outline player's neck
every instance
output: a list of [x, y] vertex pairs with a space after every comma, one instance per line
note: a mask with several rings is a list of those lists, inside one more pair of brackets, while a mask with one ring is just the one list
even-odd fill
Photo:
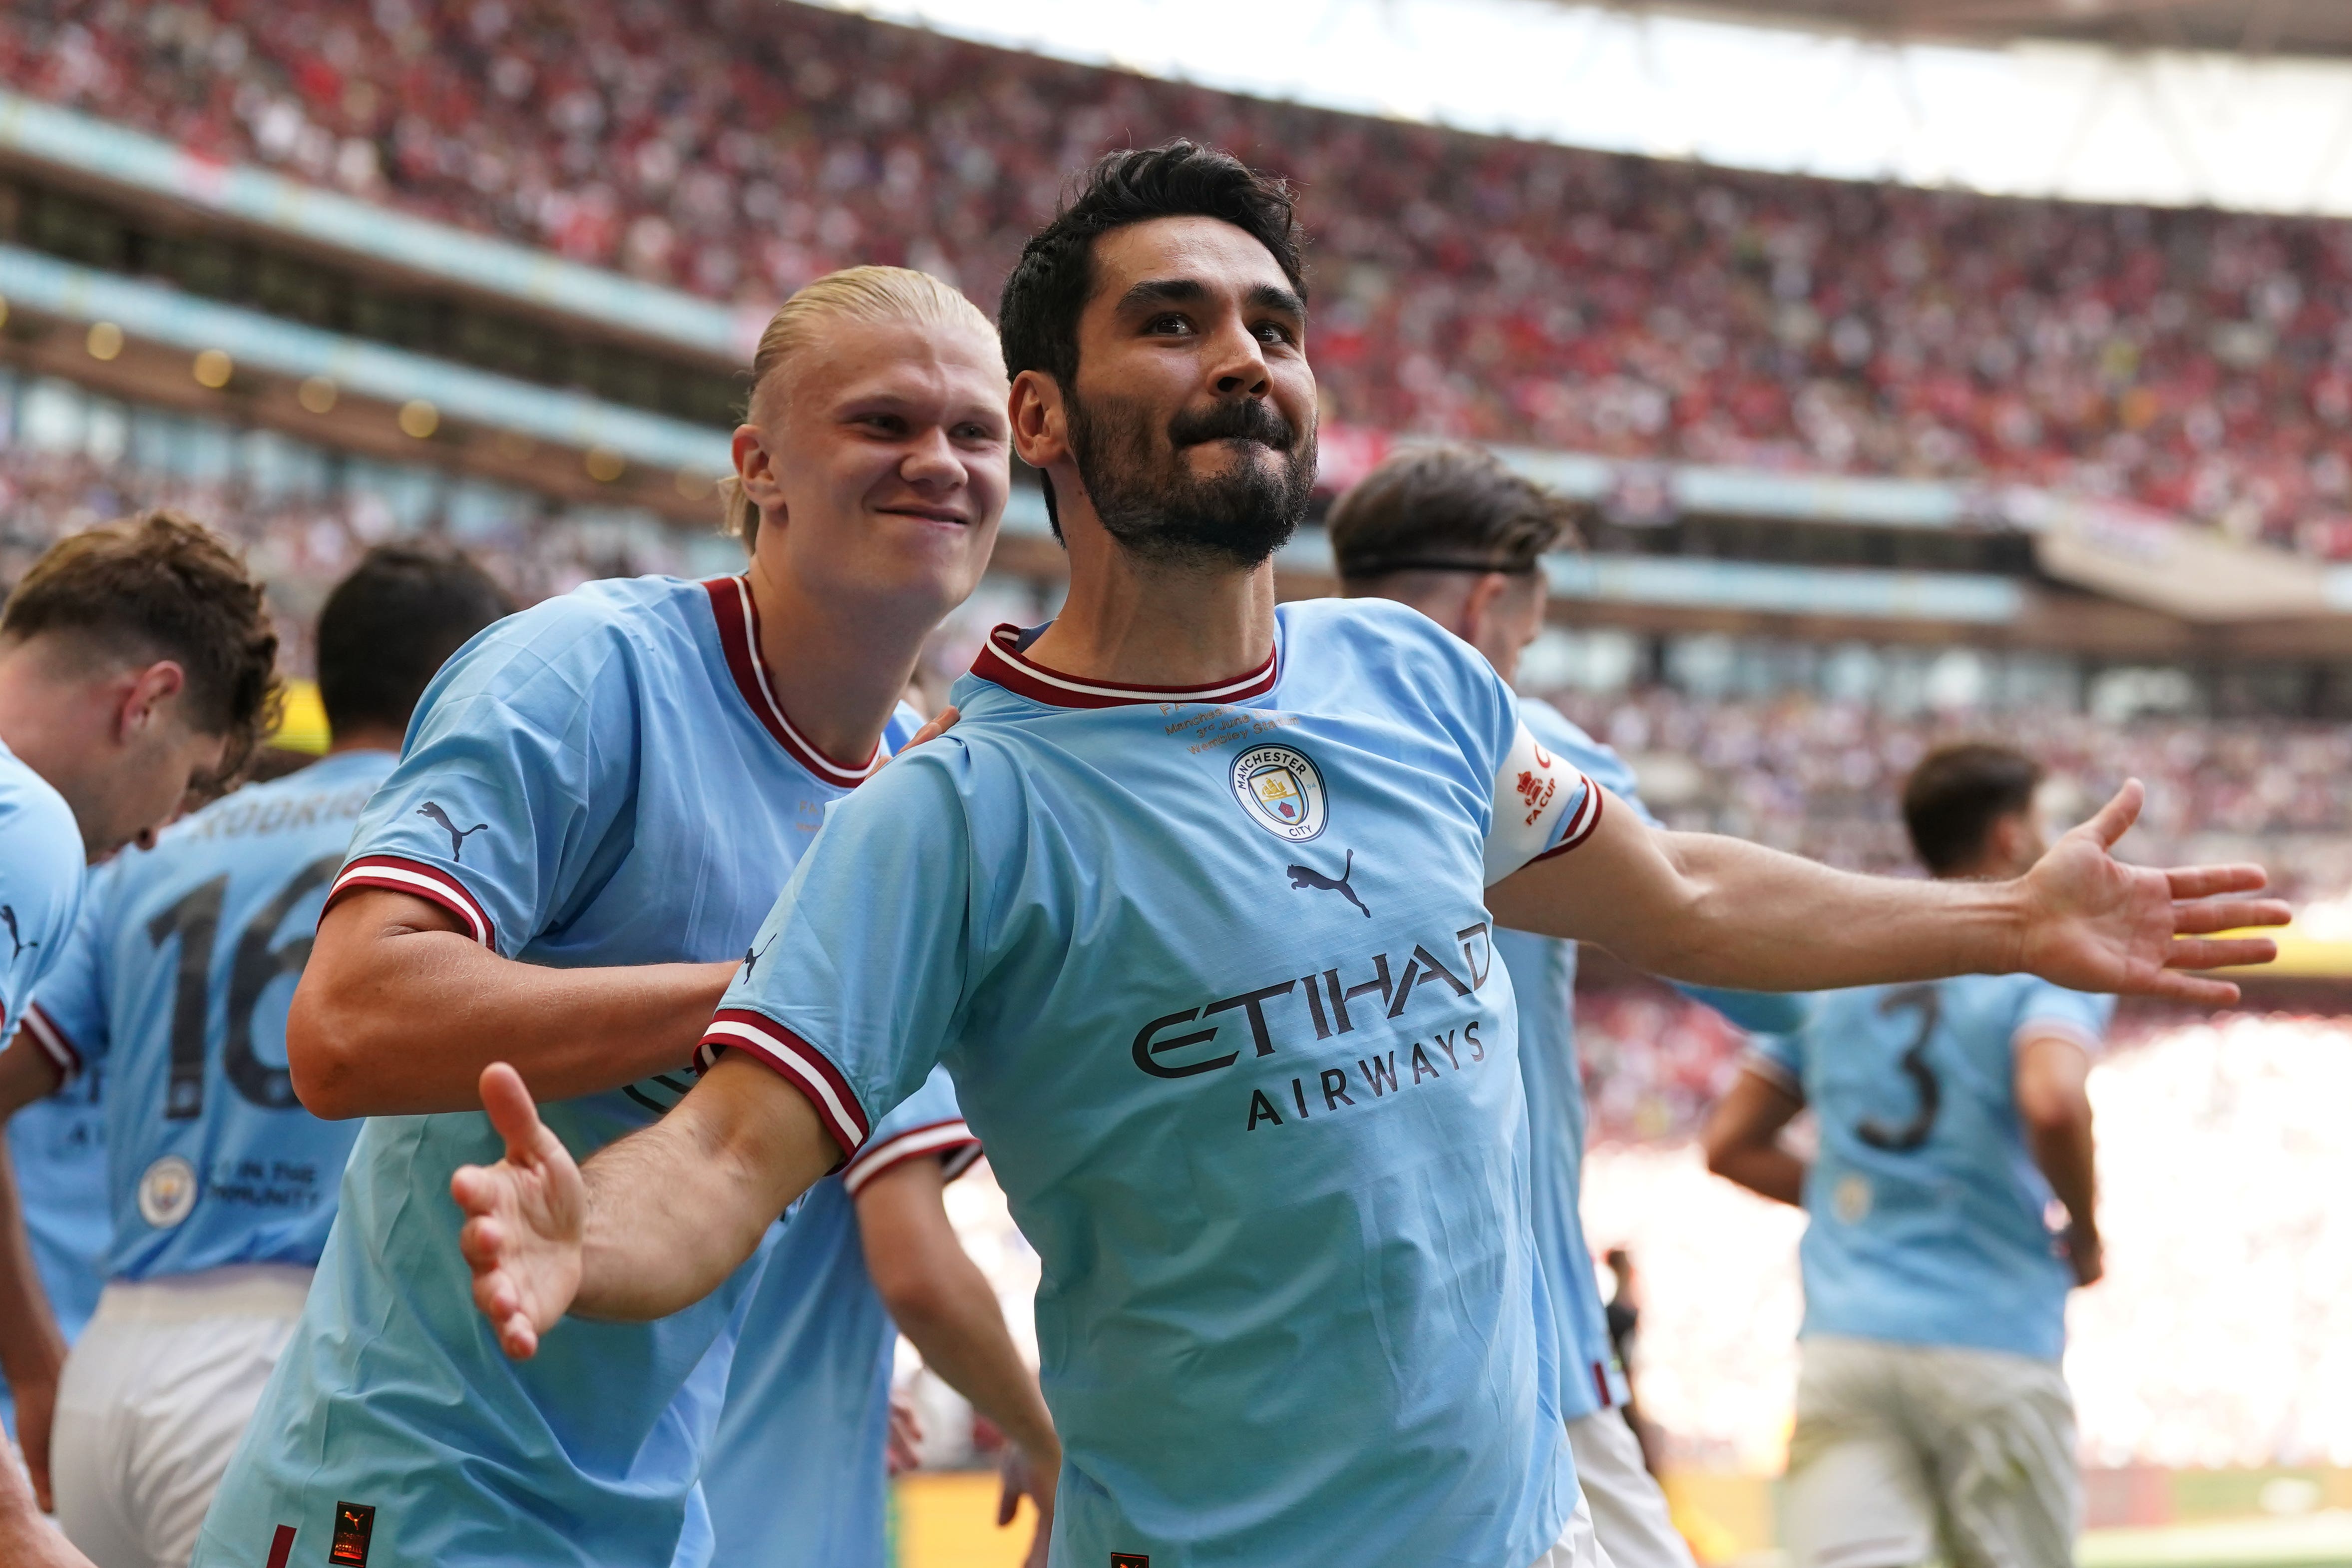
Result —
[[0, 652], [0, 742], [23, 763], [74, 803], [81, 798], [79, 788], [89, 772], [111, 761], [110, 749], [101, 745], [99, 695], [90, 683], [61, 672], [54, 657], [39, 647], [15, 642]]
[[1244, 674], [1264, 663], [1274, 640], [1274, 574], [1270, 562], [1251, 569], [1182, 567], [1139, 562], [1112, 543], [1098, 525], [1069, 527], [1071, 584], [1064, 607], [1026, 654], [1038, 664], [1071, 676], [1124, 685], [1171, 687], [1212, 685]]
[[872, 755], [912, 676], [924, 640], [938, 622], [932, 608], [812, 594], [795, 576], [766, 570], [756, 557], [747, 574], [759, 620], [758, 652], [779, 702], [799, 731], [829, 760], [854, 766]]
[[360, 724], [333, 731], [325, 755], [331, 757], [361, 751], [390, 752], [396, 754], [401, 751], [404, 738], [403, 730], [382, 724]]

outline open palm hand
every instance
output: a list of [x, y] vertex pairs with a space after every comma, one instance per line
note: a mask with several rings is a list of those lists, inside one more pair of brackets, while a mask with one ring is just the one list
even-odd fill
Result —
[[2266, 886], [2266, 874], [2256, 865], [2228, 865], [2162, 869], [2128, 865], [2114, 858], [2111, 848], [2136, 820], [2144, 798], [2143, 785], [2132, 779], [2088, 822], [2064, 835], [2021, 879], [2028, 910], [2018, 967], [2063, 985], [2085, 992], [2154, 995], [2194, 1003], [2227, 1004], [2238, 998], [2235, 984], [2188, 972], [2267, 963], [2276, 956], [2276, 943], [2266, 938], [2213, 936], [2217, 932], [2284, 925], [2292, 912], [2282, 900], [2248, 898]]
[[473, 1270], [475, 1303], [492, 1324], [507, 1354], [520, 1361], [535, 1354], [541, 1336], [562, 1317], [579, 1292], [586, 1205], [583, 1179], [571, 1153], [541, 1120], [519, 1073], [506, 1063], [494, 1063], [483, 1071], [479, 1089], [485, 1109], [506, 1143], [506, 1156], [493, 1166], [463, 1166], [452, 1176], [451, 1192], [467, 1218], [460, 1233], [460, 1248]]

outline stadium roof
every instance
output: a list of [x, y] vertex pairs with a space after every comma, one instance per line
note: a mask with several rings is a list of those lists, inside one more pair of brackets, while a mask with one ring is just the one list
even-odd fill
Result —
[[2352, 216], [2352, 59], [2254, 51], [2269, 36], [2241, 29], [2231, 48], [2129, 48], [2032, 35], [2088, 22], [2095, 5], [2116, 39], [2126, 11], [2148, 23], [2167, 12], [2191, 43], [2208, 42], [2228, 16], [2282, 15], [2273, 46], [2352, 31], [2352, 5], [2326, 0], [1788, 0], [1709, 13], [1531, 0], [1041, 0], [1015, 8], [991, 0], [824, 0], [835, 7], [1013, 48], [1273, 99], [1563, 144], [1774, 172], [1972, 189], [1994, 195]]
[[2131, 48], [2220, 50], [2255, 54], [2352, 55], [2352, 8], [2336, 0], [1699, 0], [1680, 9], [1702, 9], [1768, 23], [1822, 24], [1895, 36], [2000, 42], [2024, 37], [2067, 39]]

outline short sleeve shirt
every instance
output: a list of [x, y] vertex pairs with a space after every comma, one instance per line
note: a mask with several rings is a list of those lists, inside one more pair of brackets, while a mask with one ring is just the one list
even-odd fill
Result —
[[940, 743], [906, 753], [834, 814], [761, 931], [770, 964], [730, 989], [705, 1049], [745, 1048], [803, 1088], [845, 1149], [862, 1147], [873, 1119], [944, 1062], [1045, 1274], [1036, 1306], [1045, 1385], [1066, 1452], [1054, 1561], [1097, 1564], [1126, 1553], [1160, 1564], [1499, 1564], [1531, 1562], [1555, 1541], [1576, 1495], [1553, 1395], [1558, 1356], [1529, 1227], [1527, 1131], [1509, 979], [1496, 963], [1483, 889], [1538, 857], [1574, 848], [1598, 824], [1601, 796], [1525, 733], [1512, 696], [1479, 655], [1402, 605], [1328, 601], [1282, 605], [1267, 662], [1234, 681], [1170, 690], [1076, 679], [1029, 659], [1021, 632], [1000, 627], [951, 697], [963, 719]]
[[395, 759], [372, 750], [333, 756], [279, 780], [242, 788], [168, 828], [151, 850], [126, 850], [95, 878], [68, 952], [42, 986], [25, 1026], [63, 1072], [105, 1071], [109, 1278], [140, 1280], [246, 1263], [315, 1266], [334, 1215], [334, 1196], [360, 1121], [322, 1121], [303, 1109], [293, 1091], [286, 1058], [285, 1018], [326, 894], [362, 809]]
[[[108, 1233], [100, 1080], [91, 1076], [22, 1109], [8, 1122], [8, 1150], [37, 1270], [64, 1333], [75, 1338], [95, 1306]], [[61, 795], [0, 744], [0, 1040], [13, 1035], [26, 1019], [33, 997], [67, 950], [85, 893], [85, 853], [78, 822]], [[4, 1391], [0, 1393], [0, 1415], [9, 1415]]]
[[866, 1268], [856, 1200], [874, 1179], [913, 1160], [938, 1159], [950, 1179], [971, 1168], [981, 1152], [958, 1108], [950, 1077], [942, 1068], [879, 1121], [854, 1161], [811, 1190], [787, 1222], [746, 1305], [719, 1426], [702, 1477], [719, 1568], [888, 1568], [887, 1445], [889, 1388], [897, 1333]]
[[[749, 972], [764, 962], [752, 942], [762, 912], [834, 804], [879, 767], [884, 752], [853, 765], [823, 756], [792, 725], [766, 679], [752, 599], [743, 580], [647, 578], [592, 584], [496, 624], [452, 658], [419, 702], [400, 761], [364, 809], [330, 900], [363, 887], [403, 890], [438, 904], [475, 940], [509, 958], [555, 967], [739, 960]], [[326, 1553], [343, 1502], [370, 1508], [376, 1560], [458, 1564], [668, 1564], [723, 1394], [735, 1310], [758, 1273], [750, 1264], [705, 1302], [648, 1324], [565, 1319], [528, 1362], [509, 1361], [474, 1307], [447, 1182], [458, 1165], [495, 1162], [502, 1147], [483, 1113], [371, 1117], [354, 1145], [309, 1306], [210, 1513], [195, 1562], [240, 1565], [266, 1558], [279, 1524], [298, 1529], [298, 1559]], [[541, 1106], [542, 1117], [579, 1159], [663, 1114], [691, 1085], [685, 1064], [617, 1090]], [[903, 709], [884, 745], [903, 741], [913, 716]]]
[[1811, 1024], [1796, 1034], [1760, 1040], [1748, 1065], [1805, 1100], [1819, 1121], [1821, 1150], [1806, 1178], [1804, 1202], [1810, 1221], [1800, 1256], [1806, 1298], [1805, 1332], [1986, 1349], [2056, 1361], [2063, 1354], [2065, 1302], [2074, 1279], [2047, 1220], [2053, 1194], [2028, 1151], [2014, 1094], [2016, 1045], [2029, 1038], [2054, 1035], [2096, 1052], [2111, 1016], [2114, 999], [2069, 991], [2032, 975], [1964, 976], [1931, 984], [1860, 988], [1817, 996]]

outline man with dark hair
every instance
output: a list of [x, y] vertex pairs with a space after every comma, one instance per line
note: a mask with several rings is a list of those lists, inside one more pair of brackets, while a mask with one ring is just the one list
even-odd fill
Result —
[[[2072, 1405], [2061, 1368], [2068, 1291], [2101, 1278], [2087, 1077], [2114, 1001], [2013, 973], [1849, 990], [1821, 997], [1802, 1032], [1759, 1041], [1706, 1131], [1712, 1170], [1811, 1216], [1801, 1254], [1807, 1310], [1784, 1519], [1798, 1568], [1909, 1568], [1931, 1561], [2053, 1564], [2071, 1561], [2081, 1503]], [[2039, 764], [2006, 746], [1969, 743], [1932, 752], [1907, 781], [1902, 805], [1916, 853], [1943, 884], [1982, 884], [2023, 876], [2051, 851], [2033, 807]], [[1781, 1143], [1781, 1129], [1809, 1104], [1819, 1124], [1819, 1153], [1811, 1163]], [[2054, 1234], [2044, 1216], [2055, 1200], [2067, 1220]]]
[[1496, 923], [1605, 943], [1639, 965], [1695, 981], [1778, 991], [2027, 966], [2086, 984], [2226, 997], [2232, 988], [2168, 968], [2262, 957], [2268, 942], [2174, 942], [2175, 933], [2285, 918], [2266, 900], [2179, 901], [2260, 882], [2257, 870], [2141, 871], [2107, 856], [2137, 800], [2131, 789], [2021, 882], [1986, 888], [1856, 878], [1730, 840], [1655, 832], [1534, 741], [1488, 661], [1411, 609], [1368, 600], [1276, 604], [1270, 558], [1307, 505], [1317, 405], [1286, 193], [1227, 156], [1182, 144], [1110, 155], [1013, 269], [1003, 301], [1015, 448], [1051, 482], [1072, 573], [1064, 610], [1044, 628], [997, 627], [953, 695], [961, 722], [834, 805], [705, 1033], [702, 1079], [665, 1119], [576, 1165], [513, 1071], [492, 1065], [480, 1088], [505, 1158], [456, 1174], [475, 1301], [509, 1354], [528, 1358], [565, 1317], [657, 1318], [713, 1289], [753, 1250], [775, 1212], [866, 1141], [875, 1120], [944, 1063], [1045, 1273], [1037, 1304], [1046, 1394], [1066, 1447], [1051, 1563], [1065, 1567], [1598, 1563], [1556, 1409], [1551, 1317], [1533, 1253], [1514, 1002], [1491, 945]]
[[[0, 609], [0, 1039], [22, 1023], [34, 987], [61, 957], [83, 896], [84, 867], [133, 843], [146, 844], [191, 795], [213, 792], [241, 765], [274, 711], [276, 640], [258, 585], [216, 537], [188, 521], [162, 511], [72, 535], [41, 555]], [[84, 1085], [34, 1107], [16, 1121], [12, 1159], [0, 1159], [0, 1199], [14, 1206], [20, 1187], [32, 1234], [19, 1233], [0, 1283], [0, 1316], [26, 1321], [44, 1278], [58, 1295], [66, 1321], [36, 1336], [0, 1341], [0, 1362], [37, 1470], [48, 1424], [47, 1402], [66, 1345], [97, 1295], [93, 1261], [104, 1220], [92, 1197], [100, 1153], [95, 1085]]]
[[[214, 1489], [306, 1295], [357, 1124], [321, 1121], [302, 1110], [289, 1087], [282, 1033], [286, 1004], [360, 809], [394, 763], [416, 698], [451, 652], [512, 606], [501, 588], [465, 557], [401, 544], [376, 548], [328, 596], [318, 625], [318, 677], [332, 737], [326, 759], [282, 779], [246, 787], [172, 826], [148, 848], [127, 851], [93, 874], [77, 928], [0, 1062], [0, 1118], [72, 1083], [106, 1076], [103, 1194], [111, 1214], [102, 1294], [57, 1384], [29, 1404], [24, 1441], [38, 1488], [53, 1488], [61, 1528], [103, 1568], [181, 1568]], [[8, 1280], [0, 1312], [0, 1342], [24, 1360], [58, 1336], [37, 1281]], [[20, 1215], [0, 1194], [0, 1279], [7, 1279]]]
[[[1499, 931], [1494, 942], [1518, 1002], [1519, 1063], [1529, 1112], [1530, 1204], [1535, 1242], [1559, 1347], [1558, 1399], [1598, 1542], [1617, 1568], [1690, 1568], [1692, 1556], [1647, 1466], [1631, 1417], [1628, 1376], [1613, 1344], [1579, 1210], [1586, 1111], [1575, 1038], [1577, 944], [1520, 931]], [[1572, 536], [1570, 503], [1480, 448], [1448, 444], [1412, 448], [1389, 458], [1335, 503], [1326, 521], [1343, 595], [1391, 599], [1414, 607], [1483, 654], [1504, 680], [1513, 679], [1523, 650], [1543, 626], [1547, 594], [1541, 556]], [[1546, 702], [1521, 698], [1519, 718], [1538, 742], [1654, 825], [1625, 763]], [[1787, 1031], [1802, 1023], [1803, 1006], [1794, 998], [1701, 989], [1696, 994], [1748, 1029]]]
[[2008, 747], [1986, 743], [1964, 743], [1941, 748], [1920, 762], [1906, 782], [1901, 796], [1901, 812], [1916, 853], [1932, 876], [1976, 876], [1975, 865], [1986, 862], [1996, 868], [2031, 859], [2040, 853], [2040, 829], [2032, 809], [2044, 772], [2037, 762]]

